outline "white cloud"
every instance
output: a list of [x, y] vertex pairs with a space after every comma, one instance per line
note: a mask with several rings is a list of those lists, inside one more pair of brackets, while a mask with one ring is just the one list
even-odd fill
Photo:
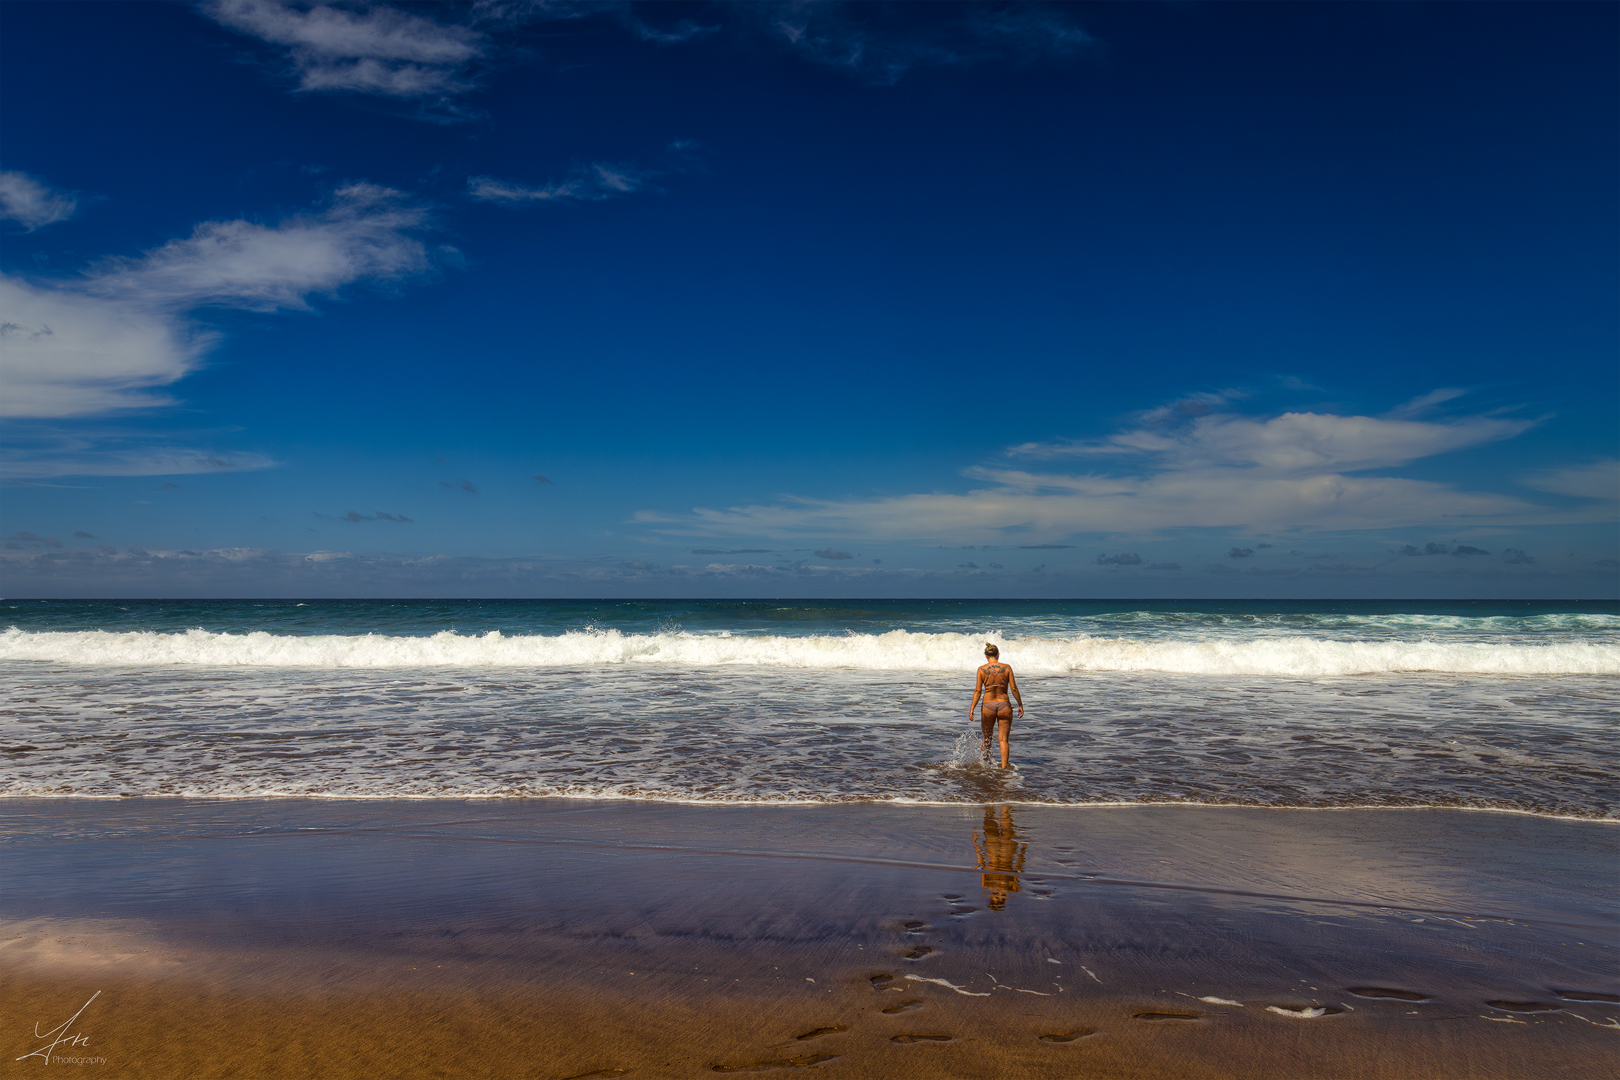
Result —
[[469, 27], [446, 24], [385, 5], [343, 6], [321, 3], [292, 3], [281, 0], [208, 0], [201, 11], [228, 28], [285, 48], [301, 90], [311, 92], [352, 92], [411, 99], [452, 95], [470, 88], [467, 67], [487, 51], [485, 35]]
[[1059, 539], [1078, 532], [1140, 534], [1175, 528], [1354, 530], [1393, 528], [1425, 523], [1476, 524], [1566, 519], [1520, 499], [1501, 494], [1462, 491], [1443, 483], [1402, 478], [1350, 476], [1355, 471], [1388, 467], [1517, 435], [1531, 422], [1479, 416], [1441, 423], [1308, 413], [1287, 413], [1266, 419], [1227, 414], [1207, 414], [1177, 426], [1138, 426], [1094, 444], [1025, 445], [1011, 452], [1026, 457], [1094, 456], [1113, 473], [1040, 473], [1004, 467], [974, 467], [964, 474], [987, 485], [964, 494], [915, 494], [868, 500], [788, 500], [778, 504], [697, 510], [684, 519], [644, 513], [637, 520], [689, 534], [778, 536], [830, 535], [850, 538], [981, 541], [1013, 535], [1032, 541]]
[[29, 231], [70, 218], [76, 210], [77, 200], [73, 197], [54, 190], [47, 185], [23, 172], [13, 171], [0, 171], [0, 218], [18, 223]]
[[512, 206], [555, 201], [598, 201], [631, 193], [641, 188], [646, 182], [646, 175], [628, 166], [603, 163], [593, 163], [576, 170], [567, 180], [552, 181], [540, 187], [533, 188], [485, 176], [470, 177], [468, 183], [468, 194], [472, 199]]
[[196, 366], [213, 338], [192, 332], [166, 312], [155, 312], [130, 303], [85, 295], [75, 291], [37, 288], [12, 276], [0, 276], [0, 340], [5, 358], [0, 363], [0, 415], [11, 417], [64, 417], [170, 404], [173, 399], [148, 390], [176, 381]]
[[1311, 413], [1287, 413], [1264, 420], [1230, 414], [1201, 415], [1179, 428], [1144, 425], [1092, 444], [1027, 444], [1013, 449], [1013, 455], [1042, 458], [1100, 455], [1141, 457], [1155, 461], [1160, 467], [1189, 468], [1211, 466], [1251, 468], [1276, 476], [1356, 471], [1394, 466], [1413, 460], [1518, 435], [1533, 426], [1533, 421], [1477, 416], [1448, 423]]
[[411, 234], [426, 223], [426, 211], [409, 204], [399, 192], [369, 184], [353, 184], [339, 190], [325, 212], [292, 216], [272, 227], [240, 220], [199, 224], [190, 237], [171, 242], [140, 257], [103, 260], [77, 282], [33, 282], [0, 274], [0, 334], [4, 335], [4, 366], [0, 370], [0, 415], [12, 417], [71, 417], [171, 404], [173, 399], [152, 390], [171, 384], [196, 368], [219, 338], [188, 323], [186, 313], [208, 305], [263, 311], [308, 308], [310, 295], [335, 295], [342, 287], [359, 281], [392, 282], [420, 274], [432, 265], [428, 249]]
[[1134, 534], [1184, 527], [1338, 530], [1389, 528], [1442, 520], [1511, 518], [1538, 509], [1512, 497], [1460, 492], [1444, 484], [1391, 478], [1357, 479], [1335, 476], [1280, 480], [1212, 471], [1181, 473], [1143, 480], [1091, 476], [1061, 477], [975, 470], [993, 485], [964, 494], [915, 494], [876, 500], [822, 501], [796, 500], [785, 505], [736, 507], [721, 511], [698, 509], [686, 523], [649, 513], [638, 517], [642, 522], [683, 525], [688, 534], [785, 536], [828, 535], [897, 540], [984, 540], [1004, 538], [1004, 529], [1017, 529], [1019, 538], [1042, 539], [1087, 532]]
[[1533, 474], [1521, 481], [1528, 487], [1570, 496], [1609, 501], [1620, 501], [1620, 460], [1604, 459], [1589, 464]]
[[1407, 419], [1421, 415], [1444, 403], [1465, 395], [1466, 391], [1460, 388], [1439, 388], [1414, 398], [1393, 409], [1386, 415], [1392, 418]]
[[95, 295], [168, 310], [212, 305], [263, 311], [282, 309], [308, 310], [309, 294], [333, 295], [343, 286], [359, 280], [388, 281], [417, 275], [430, 267], [425, 245], [409, 234], [426, 223], [426, 210], [408, 203], [401, 192], [374, 184], [356, 183], [338, 189], [329, 208], [320, 214], [292, 216], [271, 227], [241, 220], [203, 223], [186, 239], [172, 241], [139, 257], [106, 259], [90, 270], [82, 289]]

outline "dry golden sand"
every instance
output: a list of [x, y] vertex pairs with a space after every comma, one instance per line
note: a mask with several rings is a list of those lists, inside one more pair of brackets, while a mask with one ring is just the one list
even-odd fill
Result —
[[[743, 1075], [878, 1077], [1608, 1078], [1620, 1063], [1620, 1022], [1615, 997], [1612, 825], [1441, 811], [1276, 811], [1204, 808], [709, 807], [622, 803], [13, 802], [3, 813], [7, 879], [0, 895], [0, 1031], [6, 1075], [141, 1077], [669, 1077]], [[16, 1060], [93, 997], [57, 1055], [106, 1060], [98, 1065]]]

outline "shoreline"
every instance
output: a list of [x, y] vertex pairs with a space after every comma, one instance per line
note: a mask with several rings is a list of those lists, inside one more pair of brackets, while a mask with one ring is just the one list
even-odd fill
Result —
[[1487, 1077], [1604, 1076], [1620, 1029], [1620, 986], [1615, 986], [1614, 839], [1577, 821], [1394, 808], [1378, 815], [1164, 804], [1122, 808], [957, 804], [700, 805], [606, 800], [145, 799], [0, 801], [0, 834], [13, 872], [0, 895], [0, 1014], [21, 1019], [7, 1035], [14, 1073], [34, 1021], [49, 1029], [102, 990], [79, 1022], [106, 1076], [686, 1076], [810, 1068], [846, 1077]]
[[[930, 808], [981, 807], [983, 802], [852, 798], [836, 800], [750, 800], [689, 799], [623, 795], [393, 794], [360, 794], [258, 793], [250, 795], [175, 794], [0, 793], [0, 809], [8, 802], [31, 800], [67, 801], [78, 800], [119, 803], [135, 800], [162, 801], [178, 800], [221, 803], [283, 802], [356, 803], [425, 802], [523, 803], [568, 802], [746, 808], [813, 808], [843, 806], [869, 806], [903, 808]], [[1323, 806], [1225, 802], [1199, 802], [1176, 800], [1064, 803], [999, 798], [994, 805], [1063, 810], [1173, 808], [1291, 812], [1433, 811], [1521, 816], [1550, 821], [1620, 826], [1620, 816], [1604, 817], [1548, 813], [1509, 807], [1472, 806], [1432, 803], [1396, 804], [1354, 804]]]

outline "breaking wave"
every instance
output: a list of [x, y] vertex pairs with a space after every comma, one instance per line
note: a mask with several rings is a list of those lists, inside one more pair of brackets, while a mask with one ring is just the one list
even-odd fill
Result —
[[546, 635], [462, 634], [446, 631], [429, 636], [232, 634], [195, 629], [183, 632], [28, 632], [12, 627], [0, 635], [0, 659], [90, 665], [356, 669], [578, 667], [603, 665], [752, 666], [772, 668], [952, 671], [975, 665], [984, 640], [996, 641], [1015, 668], [1035, 674], [1149, 671], [1185, 674], [1327, 676], [1404, 672], [1523, 675], [1620, 674], [1620, 644], [1563, 641], [1544, 644], [1420, 640], [1341, 641], [1307, 636], [1150, 640], [1094, 636], [1016, 638], [898, 630], [876, 635], [766, 636], [672, 632], [631, 635], [612, 629]]

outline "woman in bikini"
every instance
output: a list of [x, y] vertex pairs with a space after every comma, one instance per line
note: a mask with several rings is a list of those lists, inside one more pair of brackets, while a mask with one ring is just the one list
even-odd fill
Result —
[[1012, 669], [999, 661], [999, 648], [988, 642], [985, 647], [986, 663], [978, 669], [973, 699], [970, 705], [970, 721], [982, 695], [981, 722], [982, 735], [981, 754], [988, 754], [990, 740], [993, 730], [998, 733], [1002, 769], [1010, 768], [1009, 736], [1013, 717], [1012, 704], [1008, 699], [1009, 691], [1017, 702], [1017, 716], [1022, 720], [1023, 710], [1021, 698]]

